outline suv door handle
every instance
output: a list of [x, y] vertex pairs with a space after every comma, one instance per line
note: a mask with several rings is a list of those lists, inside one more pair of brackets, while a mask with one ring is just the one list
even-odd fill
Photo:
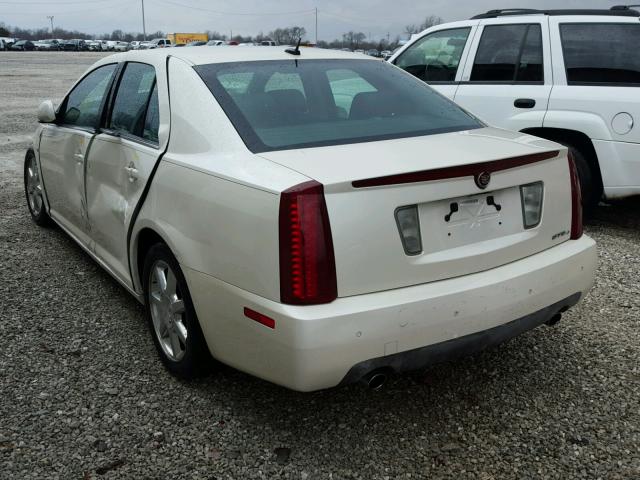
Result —
[[516, 99], [514, 102], [514, 106], [517, 108], [526, 108], [524, 109], [534, 108], [537, 102], [533, 99], [523, 98], [519, 98], [521, 99]]

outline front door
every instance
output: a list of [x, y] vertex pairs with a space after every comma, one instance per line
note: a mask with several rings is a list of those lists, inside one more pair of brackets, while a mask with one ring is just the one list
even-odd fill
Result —
[[158, 91], [154, 66], [131, 62], [126, 64], [116, 94], [111, 115], [102, 131], [94, 139], [88, 159], [86, 177], [88, 214], [96, 255], [108, 265], [112, 272], [126, 284], [132, 286], [128, 260], [128, 231], [136, 207], [160, 154], [158, 143], [159, 109], [158, 102]]
[[467, 56], [476, 26], [470, 25], [429, 32], [406, 48], [392, 63], [424, 81], [444, 95], [453, 100], [458, 84], [462, 69], [460, 68]]
[[110, 64], [98, 68], [87, 75], [76, 85], [63, 102], [58, 112], [56, 123], [44, 127], [40, 142], [40, 165], [52, 217], [87, 246], [88, 242], [84, 174], [87, 156], [100, 121], [100, 116], [117, 64]]
[[492, 126], [518, 131], [526, 128], [542, 126], [552, 87], [552, 72], [548, 40], [548, 23], [545, 16], [540, 20], [524, 19], [516, 24], [513, 19], [505, 18], [485, 20], [474, 40], [469, 59], [466, 63], [461, 82], [454, 97], [455, 102]]

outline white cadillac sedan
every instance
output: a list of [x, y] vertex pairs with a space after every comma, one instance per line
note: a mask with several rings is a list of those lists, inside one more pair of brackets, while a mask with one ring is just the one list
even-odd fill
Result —
[[592, 287], [596, 262], [595, 243], [582, 232], [580, 196], [575, 167], [563, 146], [531, 136], [490, 128], [406, 72], [372, 57], [312, 48], [250, 47], [243, 49], [163, 49], [122, 53], [99, 60], [71, 89], [56, 109], [50, 100], [38, 107], [39, 128], [25, 161], [24, 180], [29, 209], [37, 225], [54, 222], [145, 306], [153, 340], [166, 367], [177, 376], [190, 377], [208, 363], [209, 356], [241, 370], [295, 390], [310, 391], [362, 380], [379, 387], [388, 373], [410, 370], [494, 345], [544, 323], [553, 324]]

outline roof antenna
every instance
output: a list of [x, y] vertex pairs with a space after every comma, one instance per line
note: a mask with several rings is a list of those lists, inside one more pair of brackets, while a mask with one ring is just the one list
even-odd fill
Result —
[[300, 51], [299, 49], [301, 41], [301, 35], [298, 40], [297, 44], [295, 48], [289, 48], [285, 49], [285, 53], [288, 53], [294, 55], [299, 56], [301, 52]]

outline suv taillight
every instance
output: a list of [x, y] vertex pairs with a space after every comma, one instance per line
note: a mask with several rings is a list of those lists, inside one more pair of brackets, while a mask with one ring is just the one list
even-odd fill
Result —
[[571, 187], [572, 214], [571, 229], [571, 234], [570, 239], [574, 240], [580, 238], [583, 234], [583, 220], [581, 190], [579, 178], [573, 154], [569, 150], [568, 155], [568, 159], [570, 175]]
[[279, 216], [280, 282], [281, 302], [286, 304], [307, 305], [329, 303], [337, 298], [337, 289], [335, 261], [331, 231], [325, 199], [323, 186], [314, 180], [287, 189], [281, 194]]

